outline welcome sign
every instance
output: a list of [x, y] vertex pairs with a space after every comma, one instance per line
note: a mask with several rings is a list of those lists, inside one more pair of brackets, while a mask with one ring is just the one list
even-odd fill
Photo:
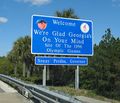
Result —
[[93, 54], [93, 37], [92, 32], [93, 26], [92, 21], [88, 20], [75, 19], [61, 18], [57, 17], [53, 17], [38, 15], [34, 15], [32, 16], [31, 29], [31, 47], [31, 52], [34, 54], [54, 55], [75, 55], [88, 56], [92, 56]]

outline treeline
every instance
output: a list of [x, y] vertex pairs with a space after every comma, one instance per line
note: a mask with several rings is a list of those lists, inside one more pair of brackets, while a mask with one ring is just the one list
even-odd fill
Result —
[[81, 87], [83, 88], [92, 89], [96, 91], [99, 94], [103, 95], [107, 97], [118, 99], [120, 100], [120, 38], [116, 38], [112, 36], [110, 29], [107, 29], [104, 34], [101, 41], [100, 41], [99, 45], [94, 45], [94, 56], [89, 58], [89, 63], [88, 67], [84, 68], [82, 68], [80, 73]]

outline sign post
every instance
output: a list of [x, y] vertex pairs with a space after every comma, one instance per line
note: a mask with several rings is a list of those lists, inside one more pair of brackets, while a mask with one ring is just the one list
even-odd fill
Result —
[[[79, 89], [79, 65], [77, 65], [77, 67], [75, 71], [75, 89]], [[79, 58], [78, 55], [77, 58]], [[87, 60], [87, 62], [88, 62], [88, 61]]]
[[[87, 61], [86, 63], [87, 60], [81, 61], [84, 59], [80, 60], [81, 59], [76, 57], [78, 56], [92, 56], [93, 54], [93, 34], [92, 36], [93, 28], [93, 24], [91, 20], [74, 19], [66, 18], [55, 17], [38, 15], [34, 15], [32, 16], [31, 29], [31, 52], [32, 54], [49, 55], [64, 55], [64, 56], [68, 55], [72, 56], [70, 55], [77, 56], [75, 57], [77, 58], [68, 57], [70, 58], [49, 58], [43, 57], [45, 58], [35, 58], [36, 62], [35, 60], [36, 65], [44, 65], [43, 76], [43, 85], [46, 86], [46, 65], [77, 65], [77, 68], [75, 74], [75, 88], [79, 89], [79, 65], [86, 65]], [[71, 58], [73, 59], [70, 59]]]
[[75, 71], [75, 89], [79, 89], [79, 66], [77, 64], [77, 69]]
[[38, 65], [44, 65], [43, 76], [43, 86], [46, 86], [46, 68], [49, 69], [45, 66], [50, 65], [77, 65], [77, 69], [75, 71], [75, 89], [79, 89], [79, 65], [82, 66], [88, 65], [88, 58], [82, 57], [76, 57], [78, 58], [74, 57], [47, 57], [49, 56], [45, 57], [37, 56], [35, 58], [35, 64]]
[[48, 66], [44, 65], [43, 74], [43, 86], [46, 86], [46, 73], [47, 67]]

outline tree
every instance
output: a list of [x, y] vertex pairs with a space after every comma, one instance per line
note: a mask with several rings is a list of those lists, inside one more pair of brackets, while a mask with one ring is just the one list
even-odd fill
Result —
[[22, 62], [23, 64], [23, 77], [25, 77], [26, 76], [26, 72], [27, 72], [27, 77], [30, 77], [30, 74], [33, 61], [33, 55], [31, 53], [31, 38], [28, 36], [23, 37], [25, 38], [19, 38], [14, 44], [12, 51], [9, 53], [10, 57], [12, 57], [13, 60], [12, 61], [16, 62], [14, 63], [18, 62], [16, 63]]
[[72, 18], [78, 19], [78, 18], [77, 14], [76, 16], [73, 9], [69, 8], [70, 9], [66, 9], [62, 11], [56, 11], [55, 15], [59, 17]]
[[0, 57], [0, 74], [12, 75], [14, 70], [13, 71], [13, 66], [10, 62], [6, 57]]
[[7, 56], [8, 60], [14, 65], [14, 75], [17, 76], [17, 70], [18, 58], [13, 50], [11, 50]]
[[119, 88], [120, 74], [119, 76], [120, 70], [120, 41], [118, 37], [117, 39], [113, 37], [110, 29], [107, 29], [104, 34], [101, 41], [100, 41], [99, 45], [95, 45], [94, 50], [95, 48], [95, 51], [94, 56], [90, 58], [90, 63], [89, 67], [94, 69], [96, 73], [95, 72], [95, 77], [94, 82], [95, 80], [95, 86], [94, 86], [97, 92], [98, 93], [105, 96], [112, 98], [114, 98], [118, 99], [120, 94], [120, 90], [117, 88]]

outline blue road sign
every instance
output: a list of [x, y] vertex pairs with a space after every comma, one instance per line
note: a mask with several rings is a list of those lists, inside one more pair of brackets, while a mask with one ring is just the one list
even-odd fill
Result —
[[53, 55], [75, 55], [88, 56], [92, 56], [93, 54], [93, 39], [92, 34], [93, 30], [93, 25], [92, 21], [88, 20], [74, 19], [63, 18], [55, 17], [44, 16], [38, 15], [34, 15], [32, 16], [31, 29], [31, 34], [32, 38], [31, 39], [32, 45], [31, 50], [32, 54], [36, 54]]
[[35, 59], [35, 64], [38, 65], [79, 65], [83, 66], [88, 65], [88, 58], [84, 58], [80, 57], [76, 58], [77, 57], [44, 57], [36, 56]]

